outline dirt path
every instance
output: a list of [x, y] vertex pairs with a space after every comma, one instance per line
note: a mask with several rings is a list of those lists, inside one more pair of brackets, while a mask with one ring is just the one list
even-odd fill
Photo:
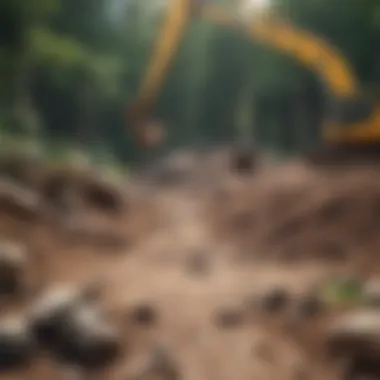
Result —
[[[64, 244], [38, 227], [33, 233], [40, 234], [39, 245], [44, 259], [46, 280], [50, 283], [69, 282], [78, 283], [95, 280], [105, 281], [104, 302], [117, 323], [124, 328], [122, 335], [129, 348], [121, 362], [104, 373], [92, 375], [91, 380], [128, 380], [147, 358], [152, 347], [158, 343], [166, 346], [178, 364], [183, 380], [230, 380], [237, 377], [241, 380], [314, 379], [333, 379], [332, 373], [326, 373], [318, 363], [310, 360], [300, 346], [274, 326], [254, 317], [230, 329], [220, 329], [215, 322], [219, 309], [242, 306], [244, 300], [252, 297], [264, 290], [278, 285], [288, 288], [295, 293], [302, 291], [332, 269], [326, 265], [306, 262], [282, 266], [277, 263], [241, 262], [236, 260], [236, 247], [216, 240], [211, 234], [209, 222], [205, 217], [202, 200], [184, 193], [165, 192], [156, 196], [155, 202], [159, 208], [159, 217], [155, 231], [144, 238], [138, 244], [116, 254], [95, 252], [89, 247]], [[49, 380], [71, 380], [59, 367], [47, 365], [43, 360], [35, 364], [33, 369], [21, 374], [8, 374], [0, 379]], [[158, 321], [150, 327], [140, 327], [129, 324], [127, 316], [130, 308], [139, 303], [150, 303], [158, 312]], [[204, 254], [204, 272], [190, 271], [192, 258]], [[310, 374], [306, 377], [301, 377], [305, 368]]]

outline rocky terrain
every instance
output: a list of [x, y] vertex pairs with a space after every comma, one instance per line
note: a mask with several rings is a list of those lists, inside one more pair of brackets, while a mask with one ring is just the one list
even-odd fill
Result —
[[142, 178], [133, 177], [124, 183], [117, 183], [92, 170], [72, 167], [52, 168], [43, 163], [20, 157], [2, 157], [0, 191], [0, 379], [63, 379], [167, 380], [182, 379], [206, 380], [255, 379], [379, 379], [380, 285], [378, 281], [378, 249], [380, 245], [377, 228], [380, 217], [380, 166], [335, 168], [331, 167], [318, 168], [295, 162], [261, 168], [253, 173], [233, 173], [222, 158], [191, 158], [191, 153], [178, 168], [167, 164]]

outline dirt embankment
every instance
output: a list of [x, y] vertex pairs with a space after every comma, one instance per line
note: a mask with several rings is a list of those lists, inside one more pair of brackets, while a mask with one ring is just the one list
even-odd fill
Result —
[[362, 259], [371, 266], [375, 264], [380, 243], [380, 236], [377, 231], [380, 218], [380, 191], [379, 166], [329, 168], [319, 169], [300, 164], [290, 164], [281, 167], [270, 169], [253, 178], [230, 189], [226, 187], [213, 197], [208, 210], [208, 216], [213, 229], [219, 238], [239, 246], [242, 254], [252, 258], [275, 259], [286, 262], [308, 259], [323, 260], [339, 262]]

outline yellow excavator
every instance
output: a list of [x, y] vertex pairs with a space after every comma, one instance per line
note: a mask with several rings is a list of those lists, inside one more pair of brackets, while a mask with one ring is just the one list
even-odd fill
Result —
[[332, 152], [332, 157], [337, 153], [341, 158], [343, 153], [350, 155], [357, 153], [368, 153], [372, 154], [380, 151], [380, 105], [363, 93], [360, 82], [340, 52], [319, 38], [269, 14], [265, 17], [253, 18], [249, 21], [245, 20], [222, 7], [210, 4], [205, 0], [169, 0], [164, 22], [138, 95], [136, 100], [129, 108], [127, 117], [135, 128], [138, 136], [142, 138], [139, 142], [144, 144], [144, 134], [146, 135], [149, 117], [164, 80], [187, 26], [192, 19], [200, 17], [230, 28], [235, 28], [248, 35], [255, 41], [272, 46], [296, 59], [316, 73], [322, 80], [328, 91], [329, 97], [329, 104], [322, 130], [322, 138], [327, 148], [325, 152]]

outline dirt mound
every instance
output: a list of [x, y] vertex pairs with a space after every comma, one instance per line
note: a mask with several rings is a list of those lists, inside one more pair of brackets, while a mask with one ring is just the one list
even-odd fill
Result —
[[21, 214], [12, 211], [16, 207], [9, 207], [16, 204], [18, 209], [25, 209], [25, 192], [34, 193], [35, 198], [39, 198], [39, 204], [35, 206], [46, 211], [47, 206], [61, 212], [67, 212], [76, 209], [90, 209], [113, 215], [119, 215], [127, 211], [128, 202], [125, 190], [122, 184], [111, 180], [102, 173], [88, 165], [84, 165], [79, 162], [53, 167], [36, 155], [28, 152], [5, 152], [0, 155], [0, 178], [2, 182], [1, 191], [2, 205], [6, 204], [7, 212], [13, 214]]
[[46, 172], [41, 180], [39, 190], [44, 199], [56, 205], [64, 205], [74, 207], [84, 206], [101, 210], [105, 212], [118, 213], [125, 211], [126, 204], [126, 200], [120, 187], [104, 179], [103, 176], [95, 171], [72, 167], [60, 167], [44, 171]]
[[378, 233], [378, 225], [380, 221], [380, 166], [331, 169], [316, 169], [300, 164], [287, 164], [265, 171], [248, 181], [220, 190], [217, 196], [213, 195], [207, 213], [217, 237], [234, 243], [248, 256], [273, 257], [286, 260], [293, 260], [299, 258], [314, 258], [330, 260], [337, 260], [366, 251], [366, 256], [376, 252], [380, 246], [380, 237]]
[[0, 221], [4, 226], [7, 236], [9, 230], [16, 231], [16, 235], [23, 235], [25, 229], [32, 229], [36, 227], [47, 228], [50, 233], [54, 233], [57, 240], [64, 242], [68, 246], [76, 245], [89, 246], [97, 250], [118, 250], [133, 246], [136, 242], [155, 227], [155, 208], [147, 198], [141, 195], [137, 186], [110, 178], [104, 173], [88, 165], [84, 165], [79, 162], [71, 162], [64, 165], [51, 165], [33, 154], [16, 152], [4, 152], [0, 157]]

